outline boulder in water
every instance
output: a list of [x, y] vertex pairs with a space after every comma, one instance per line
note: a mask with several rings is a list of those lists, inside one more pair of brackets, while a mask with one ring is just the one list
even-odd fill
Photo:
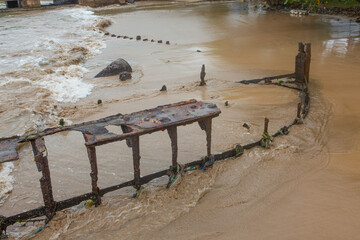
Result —
[[124, 72], [120, 73], [119, 79], [122, 81], [124, 81], [132, 78], [131, 73], [127, 72]]
[[121, 58], [120, 58], [115, 61], [114, 61], [105, 68], [94, 77], [96, 78], [101, 77], [114, 76], [119, 74], [123, 72], [132, 72], [132, 69], [128, 62]]

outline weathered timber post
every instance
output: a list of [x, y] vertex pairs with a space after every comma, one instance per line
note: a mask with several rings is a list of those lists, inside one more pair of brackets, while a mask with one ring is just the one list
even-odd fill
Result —
[[171, 127], [167, 129], [168, 133], [170, 137], [172, 150], [172, 168], [174, 173], [176, 174], [177, 172], [177, 159], [178, 153], [177, 136], [177, 127]]
[[[93, 195], [92, 199], [94, 202], [96, 207], [97, 206], [101, 204], [101, 198], [99, 193], [100, 191], [97, 184], [98, 178], [98, 173], [97, 162], [96, 151], [95, 146], [86, 146], [89, 160], [91, 168], [91, 172], [90, 174], [91, 178], [92, 190]], [[87, 143], [93, 135], [83, 133], [84, 138]]]
[[45, 143], [43, 139], [39, 137], [33, 140], [31, 140], [32, 149], [34, 154], [36, 164], [40, 173], [41, 170], [42, 174], [42, 177], [40, 178], [40, 182], [43, 198], [45, 209], [45, 214], [48, 220], [49, 220], [54, 216], [56, 209], [56, 203], [54, 200], [53, 196], [51, 180], [49, 167], [48, 162], [47, 155], [42, 155], [45, 153], [47, 154]]
[[134, 136], [132, 137], [131, 138], [132, 151], [133, 157], [134, 176], [134, 187], [138, 190], [140, 190], [141, 186], [140, 177], [140, 153], [139, 140], [139, 136]]
[[201, 79], [200, 86], [202, 86], [206, 85], [205, 78], [206, 73], [205, 70], [205, 65], [203, 64], [201, 69], [200, 78]]
[[309, 73], [310, 69], [311, 55], [311, 43], [306, 43], [305, 46], [305, 52], [306, 56], [305, 61], [305, 79], [308, 84], [309, 82]]
[[212, 123], [212, 119], [210, 118], [211, 119], [206, 119], [198, 122], [201, 129], [205, 131], [206, 132], [207, 148], [207, 155], [210, 159], [211, 155], [211, 137]]
[[305, 66], [306, 56], [304, 48], [304, 45], [301, 41], [298, 45], [298, 53], [296, 57], [295, 58], [295, 81], [299, 83], [304, 83], [305, 81]]

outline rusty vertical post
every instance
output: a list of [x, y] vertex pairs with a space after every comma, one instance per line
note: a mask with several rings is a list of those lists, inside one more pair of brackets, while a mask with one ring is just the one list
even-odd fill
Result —
[[[48, 219], [50, 219], [54, 216], [56, 209], [56, 204], [53, 197], [52, 187], [50, 173], [47, 156], [47, 152], [44, 140], [40, 137], [33, 140], [31, 140], [32, 149], [34, 154], [36, 164], [38, 168], [38, 170], [42, 172], [42, 177], [40, 178], [40, 182], [43, 198], [45, 209], [45, 214]], [[46, 153], [45, 157], [44, 153]]]
[[311, 55], [311, 43], [306, 43], [305, 46], [305, 79], [308, 84], [309, 82], [309, 73], [310, 69]]
[[295, 81], [299, 83], [304, 83], [305, 81], [305, 62], [306, 56], [304, 48], [304, 44], [300, 42], [298, 46], [298, 53], [295, 59]]
[[140, 190], [141, 185], [140, 178], [140, 153], [139, 140], [139, 136], [133, 136], [132, 138], [131, 136], [132, 150], [133, 158], [134, 176], [134, 181], [135, 185], [134, 185], [137, 190]]
[[[99, 193], [100, 191], [97, 184], [98, 180], [98, 171], [97, 162], [96, 151], [95, 146], [86, 146], [89, 160], [91, 168], [91, 172], [90, 174], [91, 178], [92, 190], [93, 195], [94, 195], [92, 199], [94, 202], [96, 207], [97, 206], [101, 204], [101, 198]], [[83, 133], [84, 138], [87, 143], [93, 135]]]
[[205, 78], [206, 73], [205, 70], [205, 65], [203, 64], [201, 69], [200, 78], [201, 79], [200, 86], [202, 86], [206, 85]]
[[202, 130], [204, 130], [206, 132], [207, 148], [207, 155], [210, 159], [211, 155], [211, 137], [212, 123], [212, 119], [210, 118], [198, 122]]
[[269, 120], [268, 118], [265, 118], [264, 123], [264, 132], [268, 132], [268, 128]]
[[169, 127], [171, 128], [167, 128], [168, 133], [171, 141], [172, 153], [172, 167], [175, 174], [177, 171], [177, 161], [178, 153], [177, 136], [177, 127]]

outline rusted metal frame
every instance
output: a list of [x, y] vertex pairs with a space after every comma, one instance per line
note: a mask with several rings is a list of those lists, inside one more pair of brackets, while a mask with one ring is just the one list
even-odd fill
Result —
[[178, 152], [177, 135], [177, 127], [171, 127], [166, 129], [169, 135], [171, 141], [172, 155], [172, 169], [175, 174], [177, 171], [177, 162]]
[[134, 177], [134, 186], [138, 191], [141, 187], [140, 166], [140, 147], [139, 136], [133, 136], [131, 139], [132, 149], [133, 159]]
[[263, 81], [267, 81], [276, 79], [287, 78], [291, 78], [295, 77], [295, 73], [291, 73], [287, 74], [279, 75], [274, 76], [266, 77], [258, 79], [246, 80], [236, 81], [236, 83], [242, 83], [244, 84], [255, 83], [255, 84], [260, 82]]
[[178, 123], [174, 124], [172, 123], [168, 124], [164, 124], [160, 126], [149, 129], [143, 129], [142, 131], [138, 132], [133, 131], [131, 132], [120, 135], [110, 136], [112, 137], [106, 137], [105, 139], [91, 140], [85, 144], [88, 146], [90, 145], [93, 146], [99, 146], [113, 142], [119, 141], [133, 137], [134, 136], [139, 136], [147, 134], [151, 134], [151, 133], [164, 130], [170, 127], [181, 126], [187, 125], [192, 123], [197, 122], [204, 120], [208, 118], [213, 118], [219, 116], [220, 112], [216, 114], [213, 114], [213, 113], [200, 116], [191, 120], [185, 121], [179, 121]]
[[[99, 189], [97, 184], [98, 180], [98, 171], [97, 162], [96, 151], [95, 146], [86, 146], [89, 160], [91, 168], [91, 172], [90, 174], [91, 178], [92, 192], [93, 193], [92, 198], [95, 204], [95, 206], [97, 206], [101, 204], [101, 197], [99, 193], [100, 190]], [[92, 135], [84, 133], [83, 134], [86, 143], [87, 142], [88, 142], [91, 137], [92, 139]]]
[[31, 143], [35, 159], [36, 164], [38, 168], [38, 170], [42, 172], [42, 177], [40, 178], [40, 182], [43, 198], [45, 210], [45, 214], [48, 219], [52, 218], [56, 212], [56, 203], [54, 200], [51, 181], [49, 165], [48, 164], [48, 160], [46, 154], [44, 157], [44, 153], [48, 154], [47, 153], [44, 140], [42, 138], [38, 138], [36, 139], [31, 141]]
[[205, 131], [206, 132], [207, 150], [207, 157], [211, 158], [211, 140], [212, 122], [212, 118], [208, 118], [198, 122], [201, 129]]
[[298, 53], [295, 58], [295, 81], [298, 82], [302, 83], [305, 82], [305, 69], [306, 55], [304, 47], [304, 45], [301, 41], [299, 44], [298, 42]]

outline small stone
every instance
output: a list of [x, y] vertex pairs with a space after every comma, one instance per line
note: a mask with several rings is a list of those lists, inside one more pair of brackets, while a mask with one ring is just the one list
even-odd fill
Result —
[[131, 73], [127, 72], [122, 72], [119, 77], [120, 80], [123, 81], [127, 80], [132, 78]]
[[166, 41], [166, 44], [169, 45], [170, 45], [170, 41]]
[[102, 100], [100, 99], [98, 99], [97, 103], [98, 105], [102, 104]]
[[114, 34], [112, 34], [111, 37], [116, 37], [116, 35]]
[[247, 129], [249, 130], [250, 128], [250, 126], [246, 123], [245, 122], [242, 126]]
[[121, 36], [117, 36], [117, 38], [121, 38]]
[[167, 89], [166, 85], [163, 85], [161, 89], [159, 90], [162, 91], [167, 91]]
[[134, 38], [131, 38], [133, 37], [129, 38], [131, 40]]
[[201, 50], [197, 50], [197, 52], [203, 52]]
[[60, 119], [59, 120], [59, 124], [60, 126], [64, 126], [65, 123], [63, 118], [62, 118]]
[[152, 39], [151, 42], [154, 42], [154, 39]]
[[143, 41], [148, 41], [148, 39], [143, 39]]
[[111, 33], [107, 32], [104, 34], [105, 36], [110, 35], [110, 34]]
[[138, 35], [136, 38], [136, 40], [141, 40], [141, 36]]
[[158, 40], [158, 43], [162, 43], [162, 40]]
[[127, 36], [122, 37], [125, 39], [130, 38]]

